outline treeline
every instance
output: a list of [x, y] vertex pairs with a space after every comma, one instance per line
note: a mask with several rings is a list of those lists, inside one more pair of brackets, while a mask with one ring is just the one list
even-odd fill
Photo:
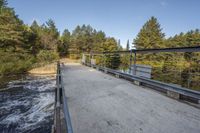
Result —
[[[165, 38], [165, 34], [162, 31], [162, 29], [160, 25], [155, 17], [151, 17], [150, 20], [149, 20], [145, 23], [135, 39], [133, 41], [133, 47], [135, 47], [137, 49], [146, 49], [157, 48], [176, 47], [183, 47], [200, 46], [200, 33], [199, 29], [193, 30], [190, 31], [186, 33], [182, 33], [178, 34], [173, 37]], [[148, 59], [157, 60], [159, 63], [160, 61], [161, 60], [167, 60], [172, 61], [172, 57], [174, 61], [180, 54], [181, 53], [161, 53], [159, 54], [146, 54], [141, 57], [143, 59]], [[187, 53], [189, 52], [183, 53], [184, 60], [190, 61], [194, 61], [198, 62], [200, 59], [199, 53]], [[173, 57], [176, 56], [178, 56], [177, 57]]]
[[36, 62], [51, 61], [58, 58], [58, 55], [56, 51], [56, 47], [59, 42], [59, 33], [57, 29], [56, 28], [55, 23], [51, 20], [47, 21], [46, 24], [41, 25], [43, 26], [38, 26], [35, 21], [31, 26], [24, 24], [22, 20], [18, 18], [18, 17], [15, 12], [14, 9], [7, 6], [7, 1], [5, 0], [0, 0], [0, 75], [4, 74], [15, 73], [20, 73], [25, 71], [33, 66]]
[[181, 33], [176, 35], [173, 37], [165, 38], [165, 34], [162, 31], [162, 29], [159, 23], [155, 17], [151, 17], [143, 26], [142, 28], [135, 39], [133, 40], [135, 48], [140, 49], [152, 48], [156, 48], [175, 47], [182, 47], [199, 46], [200, 44], [200, 33], [199, 29], [189, 31], [186, 33], [181, 32]]
[[89, 25], [85, 25], [79, 26], [79, 25], [70, 33], [66, 28], [64, 31], [62, 35], [61, 34], [61, 39], [63, 43], [59, 44], [58, 51], [62, 57], [70, 54], [79, 54], [85, 52], [85, 53], [89, 53], [92, 51], [97, 51], [101, 52], [106, 51], [115, 51], [121, 49], [122, 49], [121, 45], [117, 43], [116, 39], [112, 37], [106, 37], [106, 34], [102, 31], [98, 31], [95, 29], [94, 29]]
[[56, 26], [55, 22], [50, 18], [45, 24], [39, 25], [35, 20], [30, 26], [25, 24], [24, 24], [22, 20], [16, 14], [13, 8], [8, 7], [6, 0], [0, 0], [0, 75], [12, 73], [19, 73], [24, 72], [36, 65], [48, 63], [58, 59], [61, 57], [65, 57], [71, 54], [75, 54], [74, 58], [78, 58], [77, 53], [88, 52], [95, 50], [96, 51], [109, 51], [118, 50], [119, 46], [114, 38], [110, 37], [106, 37], [105, 33], [102, 31], [98, 31], [94, 29], [89, 25], [77, 26], [71, 34], [66, 28], [61, 35]]
[[[138, 55], [137, 63], [141, 64], [145, 64], [153, 66], [154, 70], [153, 71], [153, 78], [159, 80], [171, 83], [182, 85], [182, 86], [200, 90], [199, 89], [200, 74], [200, 52], [196, 52], [194, 53], [190, 52], [187, 52], [183, 53], [166, 53], [148, 54]], [[200, 33], [199, 29], [189, 31], [186, 33], [181, 33], [176, 35], [172, 37], [166, 38], [164, 32], [163, 34], [162, 29], [160, 25], [155, 17], [151, 17], [143, 26], [137, 36], [133, 41], [134, 45], [133, 46], [137, 49], [159, 48], [174, 47], [183, 47], [200, 46]]]

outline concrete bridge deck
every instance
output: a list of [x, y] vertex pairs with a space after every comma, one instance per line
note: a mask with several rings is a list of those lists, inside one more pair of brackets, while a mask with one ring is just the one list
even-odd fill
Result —
[[200, 109], [191, 106], [173, 99], [172, 99], [150, 89], [140, 87], [132, 84], [131, 82], [108, 75], [91, 68], [81, 65], [77, 63], [73, 63], [69, 64], [65, 64], [62, 68], [61, 72], [63, 79], [65, 94], [67, 96], [69, 112], [71, 119], [73, 129], [74, 133], [200, 133]]

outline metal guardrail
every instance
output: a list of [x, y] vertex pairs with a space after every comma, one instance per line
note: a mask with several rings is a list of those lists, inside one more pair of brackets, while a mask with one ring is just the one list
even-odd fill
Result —
[[61, 101], [60, 96], [61, 98], [60, 85], [60, 65], [58, 62], [57, 66], [57, 70], [56, 81], [55, 98], [54, 117], [54, 124], [52, 129], [52, 133], [61, 133], [61, 121], [60, 117], [61, 105]]
[[[110, 51], [98, 52], [92, 51], [89, 53], [83, 53], [84, 56], [89, 56], [90, 59], [94, 57], [93, 56], [101, 55], [102, 56], [113, 54], [129, 54], [130, 56], [130, 66], [131, 66], [133, 61], [134, 65], [132, 66], [136, 66], [137, 54], [142, 54], [153, 53], [170, 52], [200, 52], [200, 46], [194, 46], [192, 47], [182, 47], [166, 48], [161, 48], [145, 49], [135, 49], [120, 51]], [[135, 73], [136, 73], [136, 71], [132, 71]], [[133, 69], [136, 70], [136, 67]]]
[[192, 47], [182, 47], [166, 48], [161, 48], [145, 49], [133, 49], [129, 50], [117, 51], [112, 51], [96, 52], [94, 51], [89, 53], [85, 53], [83, 54], [94, 55], [110, 54], [121, 54], [132, 53], [130, 52], [135, 53], [143, 53], [141, 54], [149, 53], [153, 53], [168, 52], [200, 52], [200, 46], [194, 46]]
[[[73, 133], [73, 128], [72, 127], [71, 120], [68, 107], [67, 102], [67, 98], [65, 94], [63, 82], [63, 77], [61, 72], [60, 72], [61, 76], [61, 83], [63, 98], [62, 96], [63, 100], [62, 98], [63, 102], [63, 109], [66, 125], [67, 123], [66, 127], [67, 125], [67, 133]], [[61, 69], [59, 70], [61, 71]]]
[[[58, 61], [57, 65], [57, 69], [56, 82], [55, 99], [55, 103], [54, 120], [54, 127], [52, 131], [52, 133], [60, 133], [64, 132], [61, 130], [64, 128], [60, 127], [66, 125], [65, 129], [68, 130], [65, 132], [69, 133], [73, 133], [70, 117], [68, 108], [67, 103], [67, 98], [66, 98], [64, 89], [63, 80], [62, 76], [60, 63]], [[62, 110], [64, 114], [65, 122], [67, 124], [62, 124], [61, 126], [61, 112]]]
[[133, 71], [135, 75], [147, 78], [151, 78], [152, 68], [151, 66], [147, 65], [143, 65], [135, 64], [137, 65], [132, 65], [130, 68], [130, 73], [134, 74], [133, 73]]
[[[188, 100], [193, 101], [197, 103], [200, 103], [200, 92], [191, 90], [186, 88], [171, 84], [169, 84], [154, 80], [136, 76], [136, 71], [132, 71], [135, 73], [133, 75], [127, 74], [120, 71], [115, 70], [99, 66], [93, 65], [92, 66], [92, 67], [97, 67], [101, 70], [105, 71], [109, 73], [118, 75], [118, 77], [126, 78], [127, 79], [140, 82], [141, 84], [153, 87], [157, 90], [164, 91], [168, 93], [169, 91], [174, 92], [180, 94], [180, 100], [181, 98], [183, 99], [187, 98]], [[132, 64], [132, 60], [134, 64], [133, 66], [135, 67], [134, 70], [136, 70], [136, 62], [137, 54], [140, 53], [144, 54], [149, 53], [171, 52], [200, 52], [200, 46], [195, 46], [193, 47], [184, 47], [166, 48], [148, 49], [133, 49], [126, 51], [114, 51], [96, 52], [84, 53], [83, 56], [88, 55], [90, 60], [93, 56], [97, 55], [101, 55], [105, 56], [107, 54], [129, 54], [130, 56], [130, 67]], [[91, 65], [92, 64], [87, 64], [85, 65], [91, 66]], [[134, 54], [134, 56], [131, 55]], [[135, 57], [134, 58], [134, 59], [131, 58]]]
[[154, 49], [142, 49], [134, 50], [133, 48], [133, 52], [140, 53], [153, 53], [168, 52], [200, 52], [200, 46], [196, 46], [192, 47], [181, 47], [167, 48], [162, 48], [158, 49], [160, 48]]
[[[106, 72], [111, 74], [118, 75], [118, 77], [121, 77], [129, 80], [136, 81], [140, 82], [141, 84], [153, 87], [155, 87], [154, 89], [158, 90], [158, 89], [163, 92], [165, 92], [170, 91], [175, 92], [181, 95], [182, 96], [189, 97], [189, 100], [196, 103], [200, 103], [200, 92], [192, 90], [178, 86], [170, 84], [169, 84], [162, 82], [150, 79], [137, 76], [124, 73], [120, 71], [111, 69], [110, 68], [102, 67], [97, 65], [93, 65], [91, 66], [99, 69], [99, 70], [106, 71]], [[85, 63], [85, 65], [90, 66], [92, 65], [91, 64]]]

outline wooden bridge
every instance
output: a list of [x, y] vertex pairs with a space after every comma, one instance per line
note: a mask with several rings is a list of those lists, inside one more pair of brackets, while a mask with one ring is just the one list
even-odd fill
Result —
[[85, 133], [200, 133], [200, 109], [199, 107], [200, 93], [176, 86], [155, 81], [148, 79], [143, 79], [140, 77], [130, 75], [114, 70], [90, 64], [72, 63], [67, 63], [63, 64], [58, 64], [57, 81], [55, 112], [54, 126], [52, 132]]

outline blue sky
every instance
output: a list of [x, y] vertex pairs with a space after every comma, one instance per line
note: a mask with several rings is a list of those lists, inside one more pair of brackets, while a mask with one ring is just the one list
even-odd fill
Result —
[[166, 35], [166, 37], [172, 36], [178, 33], [182, 32], [186, 32], [192, 29], [200, 28], [200, 0], [8, 0], [9, 6], [13, 7], [21, 19], [27, 24], [31, 24], [33, 20], [37, 20], [41, 24], [51, 18], [55, 21], [58, 28], [61, 33], [65, 27], [71, 31], [78, 25], [86, 24], [90, 24], [94, 28], [98, 30], [103, 30], [107, 36], [111, 36], [121, 40], [121, 44], [125, 46], [128, 39], [132, 42], [133, 38], [134, 39], [144, 23], [152, 16], [156, 17], [161, 25], [163, 31]]

